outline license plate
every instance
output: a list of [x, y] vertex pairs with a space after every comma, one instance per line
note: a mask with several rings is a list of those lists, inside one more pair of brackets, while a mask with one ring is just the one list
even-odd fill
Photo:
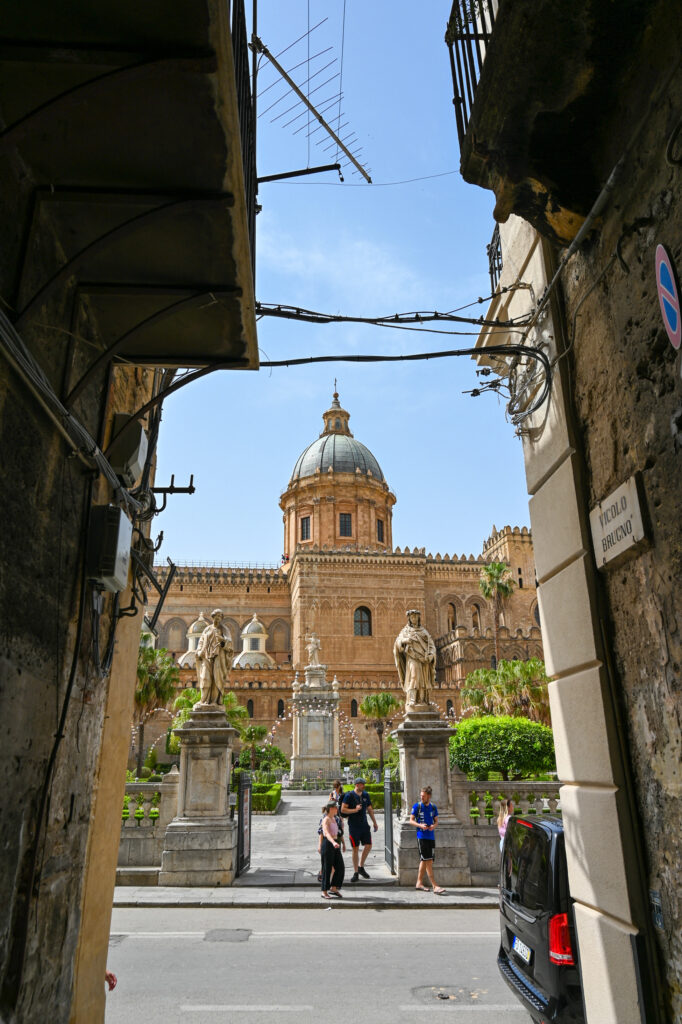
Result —
[[515, 935], [512, 945], [513, 950], [527, 963], [530, 963], [532, 952], [530, 948], [517, 937]]

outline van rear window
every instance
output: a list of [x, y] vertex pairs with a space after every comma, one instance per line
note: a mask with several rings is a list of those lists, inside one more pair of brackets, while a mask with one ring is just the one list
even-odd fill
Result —
[[515, 895], [520, 906], [530, 911], [541, 911], [549, 908], [550, 839], [542, 829], [530, 827], [512, 818], [508, 824], [502, 869], [503, 887]]

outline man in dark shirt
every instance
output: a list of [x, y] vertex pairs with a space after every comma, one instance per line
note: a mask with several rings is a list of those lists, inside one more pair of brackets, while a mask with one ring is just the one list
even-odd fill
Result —
[[[350, 882], [357, 882], [360, 875], [365, 878], [370, 878], [364, 867], [365, 862], [371, 850], [372, 842], [372, 835], [367, 818], [368, 813], [372, 820], [374, 831], [378, 831], [378, 827], [369, 795], [364, 790], [366, 781], [362, 778], [355, 778], [354, 783], [354, 789], [344, 795], [341, 807], [342, 815], [348, 818], [348, 829], [351, 846], [354, 872]], [[359, 845], [363, 846], [362, 857], [359, 857]]]

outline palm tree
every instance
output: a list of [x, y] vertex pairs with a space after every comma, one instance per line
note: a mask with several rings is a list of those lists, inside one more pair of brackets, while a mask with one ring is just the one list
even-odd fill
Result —
[[491, 562], [482, 569], [479, 581], [479, 589], [484, 598], [492, 602], [493, 610], [493, 626], [496, 664], [499, 663], [498, 634], [499, 626], [499, 620], [504, 601], [511, 596], [515, 584], [510, 567], [503, 562]]
[[262, 746], [262, 742], [265, 738], [268, 732], [267, 727], [262, 725], [250, 725], [243, 729], [241, 733], [241, 738], [242, 748], [250, 751], [250, 765], [251, 771], [255, 771], [256, 765], [256, 753]]
[[473, 708], [481, 710], [484, 714], [523, 717], [546, 724], [550, 724], [547, 678], [544, 663], [539, 659], [533, 658], [526, 661], [501, 661], [496, 669], [478, 669], [468, 675], [462, 691], [462, 698]]
[[[201, 698], [200, 691], [195, 688], [185, 688], [173, 703], [173, 710], [177, 713], [171, 725], [172, 734], [170, 742], [169, 753], [179, 753], [179, 741], [174, 734], [175, 730], [181, 728], [189, 718], [195, 705]], [[242, 722], [248, 718], [248, 710], [244, 705], [240, 704], [234, 692], [230, 691], [222, 695], [222, 706], [229, 724], [238, 731], [241, 737], [242, 729]]]
[[134, 718], [138, 730], [137, 777], [140, 778], [143, 762], [144, 726], [151, 713], [160, 708], [165, 708], [174, 693], [180, 677], [178, 668], [169, 652], [163, 648], [157, 650], [142, 642], [138, 651], [137, 682], [134, 698], [135, 703]]
[[384, 770], [384, 753], [383, 738], [385, 730], [392, 725], [392, 720], [396, 712], [401, 706], [401, 701], [388, 691], [374, 694], [370, 694], [361, 701], [359, 708], [362, 715], [369, 720], [366, 725], [367, 730], [376, 730], [379, 743], [379, 766], [380, 778], [383, 778]]

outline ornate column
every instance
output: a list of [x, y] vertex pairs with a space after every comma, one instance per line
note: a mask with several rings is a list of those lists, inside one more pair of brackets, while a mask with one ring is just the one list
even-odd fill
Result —
[[306, 639], [309, 664], [304, 667], [305, 683], [293, 686], [292, 708], [293, 732], [291, 771], [291, 779], [316, 778], [321, 772], [323, 779], [332, 780], [340, 775], [339, 732], [338, 708], [340, 699], [337, 685], [329, 684], [326, 679], [326, 666], [319, 663], [319, 652], [320, 646], [318, 637], [314, 633]]

